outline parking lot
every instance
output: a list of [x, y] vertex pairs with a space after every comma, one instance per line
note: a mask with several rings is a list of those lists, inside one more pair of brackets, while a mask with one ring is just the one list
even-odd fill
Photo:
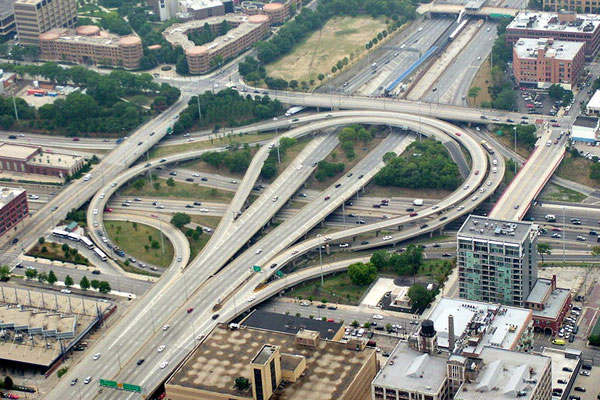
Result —
[[[582, 369], [576, 379], [572, 389], [569, 395], [571, 399], [575, 400], [577, 399], [570, 396], [578, 396], [582, 400], [596, 400], [600, 392], [600, 368], [594, 367], [589, 372], [590, 376], [581, 375], [581, 371], [586, 371]], [[574, 388], [581, 388], [585, 390], [585, 392], [579, 391]]]

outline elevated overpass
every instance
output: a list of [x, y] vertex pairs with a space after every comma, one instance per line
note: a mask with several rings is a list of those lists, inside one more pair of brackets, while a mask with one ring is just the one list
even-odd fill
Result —
[[[559, 140], [555, 145], [551, 138], [552, 130], [549, 129], [538, 139], [537, 146], [523, 167], [504, 192], [490, 213], [491, 218], [510, 220], [521, 220], [524, 216], [535, 199], [549, 180], [556, 169], [564, 157], [566, 149], [565, 144], [566, 139]], [[548, 147], [547, 143], [551, 143]]]
[[515, 17], [520, 10], [519, 9], [498, 7], [488, 7], [484, 6], [476, 9], [471, 9], [467, 8], [463, 5], [447, 4], [436, 4], [430, 3], [428, 4], [423, 4], [417, 8], [417, 12], [421, 14], [430, 13], [430, 14], [459, 15], [464, 11], [464, 15], [476, 17], [489, 18], [510, 18]]

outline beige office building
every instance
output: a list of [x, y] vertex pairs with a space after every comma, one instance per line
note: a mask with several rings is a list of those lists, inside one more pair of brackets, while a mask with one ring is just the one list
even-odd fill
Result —
[[40, 50], [40, 58], [44, 60], [69, 61], [80, 64], [94, 64], [115, 66], [130, 69], [139, 68], [140, 60], [143, 55], [143, 48], [141, 39], [136, 35], [120, 36], [101, 30], [97, 26], [85, 25], [75, 29], [55, 28], [39, 36]]
[[54, 28], [61, 27], [67, 28], [74, 27], [77, 21], [77, 5], [75, 0], [15, 0], [14, 7], [16, 24], [19, 43], [23, 45], [30, 45], [39, 46], [39, 35]]
[[[216, 57], [220, 56], [224, 62], [238, 55], [249, 48], [268, 34], [270, 25], [269, 18], [265, 15], [256, 15], [248, 17], [239, 15], [228, 15], [201, 20], [195, 20], [179, 24], [173, 24], [163, 32], [164, 38], [174, 47], [180, 46], [184, 50], [190, 74], [205, 74], [215, 67], [211, 63]], [[207, 24], [215, 35], [218, 32], [223, 21], [227, 21], [234, 29], [228, 31], [226, 35], [217, 37], [214, 41], [198, 47], [189, 39], [188, 34], [194, 31], [202, 30]]]

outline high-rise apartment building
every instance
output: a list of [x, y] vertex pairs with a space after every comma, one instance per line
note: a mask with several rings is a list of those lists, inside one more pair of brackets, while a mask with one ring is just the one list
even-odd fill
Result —
[[75, 0], [16, 0], [14, 4], [15, 18], [19, 43], [23, 45], [30, 45], [39, 46], [39, 35], [53, 28], [62, 27], [69, 28], [74, 27], [77, 21], [77, 4]]
[[459, 230], [457, 237], [457, 259], [459, 278], [459, 296], [467, 299], [511, 305], [523, 306], [537, 279], [537, 226], [530, 223], [508, 221], [470, 215]]
[[13, 35], [16, 29], [13, 6], [14, 0], [0, 0], [0, 38], [8, 37]]

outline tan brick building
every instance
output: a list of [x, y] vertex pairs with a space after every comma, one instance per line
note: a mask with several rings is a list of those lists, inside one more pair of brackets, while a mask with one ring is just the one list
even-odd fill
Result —
[[19, 43], [23, 45], [30, 45], [39, 46], [39, 35], [54, 28], [61, 27], [67, 28], [74, 27], [77, 21], [77, 6], [75, 0], [16, 0], [14, 4], [14, 11]]
[[513, 70], [516, 82], [521, 85], [542, 88], [547, 88], [553, 84], [558, 84], [569, 90], [573, 87], [584, 66], [585, 58], [583, 42], [554, 41], [553, 39], [530, 39], [522, 38], [517, 41], [513, 48]]
[[87, 25], [78, 27], [76, 29], [56, 28], [44, 33], [39, 36], [40, 50], [40, 58], [46, 60], [69, 61], [81, 64], [96, 64], [118, 66], [128, 69], [134, 69], [139, 67], [143, 53], [142, 40], [136, 35], [120, 36], [101, 30], [97, 26]]
[[[180, 46], [184, 50], [190, 74], [201, 74], [209, 72], [214, 67], [210, 62], [219, 56], [225, 61], [236, 56], [249, 48], [268, 34], [270, 25], [267, 15], [256, 15], [248, 17], [237, 15], [224, 16], [172, 25], [163, 32], [165, 39], [174, 47]], [[217, 37], [214, 41], [198, 47], [187, 37], [193, 31], [204, 29], [206, 23], [215, 35], [219, 31], [221, 23], [226, 20], [233, 28], [226, 35]]]

